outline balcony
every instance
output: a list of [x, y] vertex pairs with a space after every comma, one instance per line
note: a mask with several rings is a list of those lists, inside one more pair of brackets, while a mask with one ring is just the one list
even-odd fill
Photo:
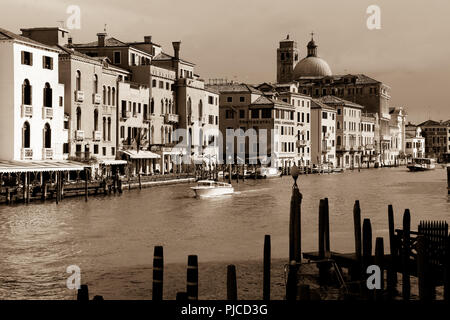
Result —
[[332, 145], [326, 142], [328, 141], [325, 140], [323, 141], [322, 142], [322, 153], [326, 153], [325, 154], [331, 151], [332, 149]]
[[43, 107], [43, 119], [52, 119], [53, 117], [53, 109], [48, 107]]
[[33, 149], [29, 148], [22, 148], [22, 154], [21, 156], [22, 160], [32, 160], [33, 156]]
[[365, 147], [366, 150], [370, 151], [374, 150], [374, 145], [372, 144], [367, 144]]
[[75, 93], [75, 101], [78, 102], [83, 102], [84, 100], [84, 92], [79, 90], [76, 90]]
[[102, 137], [101, 131], [93, 131], [93, 141], [100, 141]]
[[75, 138], [77, 141], [81, 141], [84, 140], [84, 131], [82, 130], [76, 130], [75, 133]]
[[24, 105], [26, 104], [22, 105], [22, 117], [32, 117], [33, 111], [33, 107], [30, 105]]
[[179, 121], [179, 115], [175, 114], [166, 114], [165, 117], [165, 122], [168, 123], [178, 123]]
[[96, 104], [100, 104], [101, 102], [101, 95], [97, 93], [94, 93], [93, 96], [93, 103]]
[[80, 162], [87, 161], [88, 161], [92, 159], [91, 153], [89, 151], [81, 152], [83, 151], [79, 151], [75, 152], [75, 159], [73, 159]]
[[45, 160], [49, 160], [53, 159], [53, 149], [49, 148], [43, 148], [42, 153], [42, 159]]
[[103, 115], [110, 115], [112, 112], [111, 107], [107, 106], [108, 105], [103, 105], [102, 107], [102, 111]]
[[307, 140], [297, 140], [296, 143], [296, 147], [298, 148], [307, 146]]
[[129, 111], [123, 111], [122, 110], [121, 115], [122, 120], [125, 120], [131, 118], [131, 112]]

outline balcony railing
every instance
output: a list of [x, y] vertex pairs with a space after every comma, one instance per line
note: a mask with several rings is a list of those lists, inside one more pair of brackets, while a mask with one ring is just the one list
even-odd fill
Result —
[[296, 143], [296, 147], [298, 148], [307, 146], [307, 140], [297, 140]]
[[48, 160], [53, 159], [53, 149], [51, 148], [43, 148], [42, 152], [42, 156], [43, 160]]
[[24, 105], [26, 104], [22, 105], [22, 117], [32, 117], [33, 111], [33, 107], [30, 105]]
[[102, 137], [102, 135], [101, 131], [93, 131], [93, 141], [100, 141]]
[[166, 114], [165, 117], [165, 122], [168, 123], [178, 123], [179, 121], [179, 115], [175, 114]]
[[93, 96], [93, 103], [96, 104], [100, 104], [101, 102], [101, 95], [97, 93], [94, 93]]
[[84, 139], [84, 131], [82, 130], [76, 130], [75, 133], [75, 139], [79, 141], [85, 140]]
[[33, 149], [29, 148], [22, 148], [22, 160], [31, 160], [33, 157]]
[[112, 111], [111, 109], [112, 108], [106, 105], [103, 105], [102, 108], [102, 113], [105, 115], [110, 115]]
[[43, 107], [43, 119], [52, 119], [53, 117], [53, 109], [49, 107]]
[[83, 102], [84, 100], [84, 92], [79, 90], [75, 91], [75, 101], [78, 102]]

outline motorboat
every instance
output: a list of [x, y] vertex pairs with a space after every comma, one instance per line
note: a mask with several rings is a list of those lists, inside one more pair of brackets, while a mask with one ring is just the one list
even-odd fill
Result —
[[273, 167], [261, 167], [256, 169], [256, 176], [259, 178], [267, 178], [280, 177], [281, 173], [277, 168]]
[[435, 159], [427, 158], [412, 158], [412, 163], [407, 166], [407, 168], [411, 171], [415, 172], [416, 171], [424, 171], [431, 170], [435, 169]]
[[212, 180], [201, 180], [197, 182], [197, 186], [190, 188], [195, 191], [196, 197], [212, 197], [230, 194], [234, 193], [234, 189], [232, 185], [228, 183], [223, 182], [219, 182]]

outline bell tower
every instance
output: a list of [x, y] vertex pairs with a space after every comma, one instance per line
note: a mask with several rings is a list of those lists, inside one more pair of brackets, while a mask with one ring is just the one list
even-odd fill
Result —
[[293, 71], [295, 67], [299, 60], [297, 45], [295, 41], [289, 39], [289, 34], [285, 39], [279, 42], [279, 47], [277, 50], [277, 83], [285, 83], [293, 81]]

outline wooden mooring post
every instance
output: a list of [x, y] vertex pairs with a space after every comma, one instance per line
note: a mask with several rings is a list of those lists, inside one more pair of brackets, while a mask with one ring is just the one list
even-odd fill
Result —
[[380, 284], [381, 288], [376, 290], [375, 297], [377, 301], [379, 301], [383, 300], [384, 290], [384, 272], [385, 268], [384, 253], [384, 241], [382, 237], [378, 237], [376, 238], [375, 247], [375, 263], [379, 268], [381, 272], [380, 273]]
[[292, 193], [290, 207], [290, 213], [289, 236], [289, 261], [294, 260], [301, 263], [301, 206], [302, 196], [300, 192], [297, 183], [298, 173], [298, 168], [294, 165], [292, 171], [292, 175], [294, 182], [292, 189]]
[[[369, 265], [371, 265], [372, 253], [372, 231], [370, 219], [364, 219], [363, 222], [363, 228], [362, 235], [363, 239], [362, 244], [362, 273], [366, 275], [366, 271]], [[366, 297], [366, 298], [370, 299], [371, 295], [363, 283], [363, 292]]]
[[388, 214], [389, 234], [390, 256], [390, 263], [388, 267], [387, 274], [387, 286], [388, 298], [391, 299], [395, 296], [396, 292], [397, 280], [397, 276], [398, 254], [398, 246], [397, 239], [395, 233], [394, 214], [393, 207], [390, 203], [388, 206]]
[[267, 300], [266, 301], [270, 300], [270, 295], [271, 273], [271, 239], [270, 235], [265, 235], [264, 241], [264, 245], [263, 278], [263, 300]]
[[297, 273], [298, 269], [297, 267], [297, 263], [295, 260], [291, 260], [289, 266], [288, 275], [286, 287], [286, 300], [291, 301], [296, 300], [297, 296]]
[[163, 284], [164, 268], [163, 247], [161, 246], [154, 246], [153, 273], [153, 281], [152, 296], [152, 300], [161, 301], [163, 298]]
[[77, 292], [77, 301], [89, 301], [89, 298], [88, 285], [84, 284], [85, 285], [81, 285]]
[[188, 256], [187, 277], [187, 289], [186, 291], [188, 300], [198, 300], [198, 259], [197, 255], [190, 255]]
[[88, 199], [88, 169], [86, 168], [84, 169], [85, 179], [85, 191], [84, 189], [85, 196], [85, 200], [87, 203]]
[[354, 231], [355, 249], [356, 263], [353, 267], [351, 271], [351, 275], [352, 281], [355, 281], [361, 279], [362, 272], [361, 268], [362, 258], [362, 247], [361, 224], [361, 212], [359, 200], [356, 200], [354, 206], [353, 211]]
[[410, 275], [409, 271], [410, 253], [410, 226], [411, 220], [410, 213], [409, 209], [405, 209], [403, 220], [403, 237], [402, 260], [402, 296], [404, 300], [410, 300]]
[[236, 273], [236, 269], [235, 265], [228, 265], [227, 268], [227, 300], [236, 301], [237, 299], [237, 284]]

